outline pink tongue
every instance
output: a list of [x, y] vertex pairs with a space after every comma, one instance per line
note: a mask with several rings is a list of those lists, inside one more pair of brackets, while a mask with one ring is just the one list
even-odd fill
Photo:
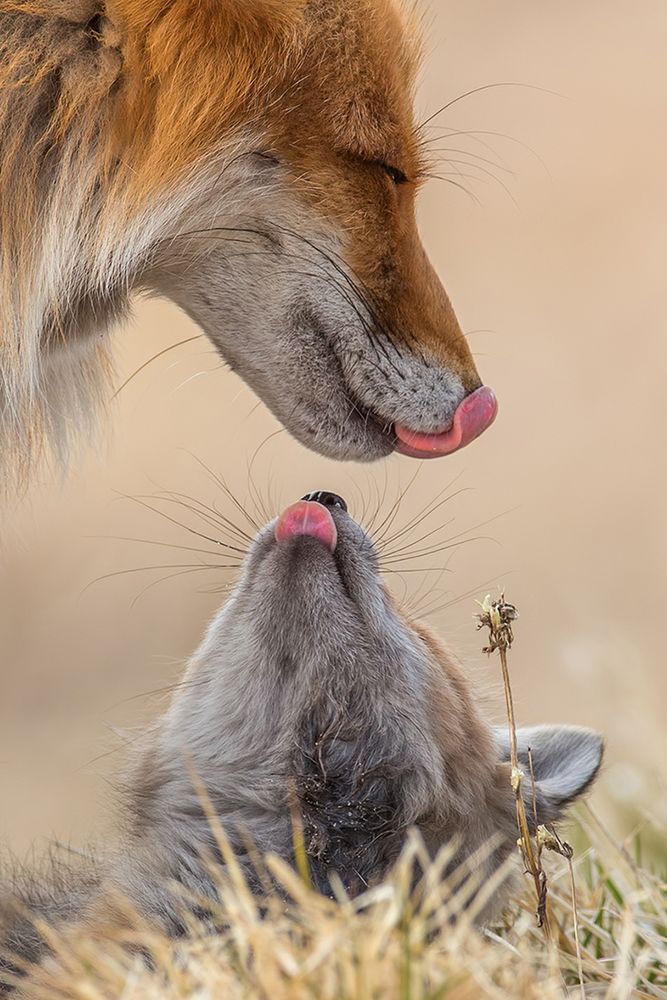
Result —
[[286, 509], [278, 519], [275, 529], [275, 536], [278, 542], [299, 536], [309, 536], [317, 539], [325, 545], [331, 552], [335, 551], [337, 540], [337, 529], [329, 510], [320, 503], [309, 501], [299, 501]]
[[498, 405], [495, 395], [489, 387], [481, 387], [464, 399], [456, 410], [450, 429], [440, 433], [423, 433], [412, 431], [398, 423], [393, 426], [397, 441], [395, 450], [401, 454], [419, 458], [434, 458], [450, 454], [464, 447], [476, 438], [493, 423], [497, 415]]

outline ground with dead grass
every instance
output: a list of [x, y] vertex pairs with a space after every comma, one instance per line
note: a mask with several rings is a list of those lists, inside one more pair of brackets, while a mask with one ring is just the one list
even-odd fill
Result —
[[[187, 938], [176, 943], [137, 923], [133, 929], [100, 938], [49, 934], [59, 956], [38, 972], [28, 996], [45, 1000], [174, 1000], [193, 997], [202, 1000], [441, 1000], [487, 999], [550, 1000], [565, 997], [602, 997], [613, 1000], [636, 997], [667, 998], [667, 834], [648, 829], [619, 844], [587, 807], [582, 807], [575, 838], [579, 843], [574, 859], [582, 979], [580, 983], [568, 864], [560, 857], [549, 864], [549, 936], [535, 925], [535, 899], [531, 883], [496, 924], [480, 932], [471, 921], [480, 900], [465, 908], [468, 889], [449, 885], [439, 875], [438, 864], [430, 868], [416, 893], [409, 890], [410, 872], [422, 849], [416, 840], [408, 845], [401, 862], [388, 880], [352, 902], [342, 895], [336, 903], [313, 892], [300, 877], [276, 859], [266, 860], [273, 876], [284, 885], [293, 903], [287, 906], [276, 898], [259, 903], [231, 866], [220, 877], [221, 906], [227, 930], [214, 935], [196, 924]], [[642, 857], [650, 843], [651, 861]]]

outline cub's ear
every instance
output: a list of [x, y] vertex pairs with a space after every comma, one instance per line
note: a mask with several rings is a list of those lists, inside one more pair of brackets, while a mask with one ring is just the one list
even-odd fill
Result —
[[[535, 780], [535, 794], [538, 824], [547, 823], [558, 819], [567, 806], [587, 791], [594, 781], [600, 769], [604, 753], [604, 741], [601, 735], [590, 729], [571, 726], [537, 726], [517, 730], [517, 744], [520, 766], [524, 773], [523, 792], [529, 822], [533, 823], [533, 791], [530, 766], [529, 751]], [[509, 734], [506, 728], [497, 727], [494, 731], [501, 765], [506, 766], [510, 760]]]

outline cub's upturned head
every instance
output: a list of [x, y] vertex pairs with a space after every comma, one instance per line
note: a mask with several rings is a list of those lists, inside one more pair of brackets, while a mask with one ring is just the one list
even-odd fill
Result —
[[[432, 857], [447, 845], [447, 872], [463, 877], [466, 901], [480, 903], [476, 915], [483, 920], [502, 898], [480, 900], [476, 893], [516, 850], [517, 830], [506, 727], [494, 728], [483, 718], [464, 672], [431, 632], [402, 614], [380, 580], [376, 548], [366, 532], [350, 517], [344, 499], [320, 490], [291, 505], [253, 540], [236, 590], [210, 626], [164, 716], [144, 734], [127, 778], [120, 850], [96, 863], [87, 863], [77, 875], [56, 867], [49, 878], [15, 879], [0, 888], [0, 972], [15, 973], [44, 956], [46, 943], [32, 921], [103, 927], [127, 919], [127, 902], [175, 936], [188, 929], [188, 908], [209, 919], [208, 901], [219, 902], [215, 861], [225, 863], [209, 812], [212, 808], [252, 888], [265, 889], [256, 869], [257, 852], [272, 852], [295, 864], [295, 826], [302, 830], [311, 879], [321, 892], [331, 894], [333, 872], [352, 895], [379, 881], [397, 859], [410, 829], [418, 828]], [[603, 755], [602, 737], [588, 729], [565, 726], [541, 726], [518, 730], [520, 765], [536, 779], [523, 784], [529, 824], [550, 824], [595, 781]], [[126, 899], [118, 911], [118, 891]]]
[[[238, 587], [212, 624], [165, 716], [147, 737], [130, 786], [131, 843], [114, 877], [145, 909], [167, 915], [171, 907], [156, 897], [156, 885], [177, 878], [194, 892], [213, 892], [206, 866], [197, 861], [203, 849], [216, 848], [192, 775], [196, 771], [226, 832], [253, 877], [248, 842], [293, 861], [293, 827], [295, 808], [301, 818], [312, 879], [326, 893], [334, 871], [352, 893], [380, 879], [398, 856], [409, 828], [417, 827], [433, 855], [445, 844], [457, 843], [456, 865], [480, 850], [477, 874], [486, 877], [515, 849], [517, 834], [505, 728], [494, 729], [482, 716], [463, 670], [429, 630], [402, 615], [381, 581], [374, 544], [337, 495], [319, 491], [288, 507], [252, 543]], [[533, 792], [539, 825], [558, 820], [566, 806], [592, 785], [603, 755], [602, 738], [591, 730], [564, 726], [543, 726], [519, 731], [519, 752], [527, 773], [530, 748], [536, 783], [524, 782], [530, 822], [534, 822]]]

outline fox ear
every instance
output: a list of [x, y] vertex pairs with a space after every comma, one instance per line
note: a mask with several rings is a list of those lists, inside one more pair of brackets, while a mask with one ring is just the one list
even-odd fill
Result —
[[[571, 726], [537, 726], [517, 730], [517, 747], [520, 766], [524, 773], [523, 792], [529, 820], [533, 820], [533, 801], [536, 805], [538, 824], [552, 822], [560, 816], [567, 806], [587, 791], [597, 777], [604, 755], [604, 742], [601, 735], [590, 729]], [[510, 760], [510, 745], [508, 730], [499, 727], [494, 730], [500, 763], [506, 766]], [[533, 791], [530, 760], [536, 784]]]

